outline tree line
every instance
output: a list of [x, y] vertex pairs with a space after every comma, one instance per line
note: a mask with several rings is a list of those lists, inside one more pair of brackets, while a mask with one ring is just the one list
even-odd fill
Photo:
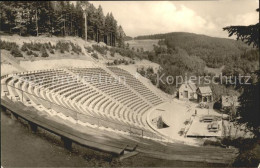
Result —
[[1, 31], [6, 33], [17, 34], [24, 36], [37, 36], [41, 35], [56, 36], [74, 36], [105, 43], [111, 46], [118, 46], [122, 48], [125, 35], [122, 26], [118, 25], [112, 13], [107, 13], [106, 17], [101, 6], [97, 8], [92, 4], [86, 1], [76, 1], [72, 2], [66, 1], [4, 1], [0, 2], [1, 12]]

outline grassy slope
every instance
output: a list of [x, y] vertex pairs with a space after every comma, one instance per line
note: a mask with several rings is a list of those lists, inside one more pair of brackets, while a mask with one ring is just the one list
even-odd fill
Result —
[[[24, 56], [20, 58], [18, 57], [14, 58], [9, 51], [5, 50], [1, 50], [1, 58], [2, 58], [1, 62], [3, 66], [8, 67], [6, 73], [3, 68], [2, 74], [10, 73], [13, 72], [22, 71], [21, 68], [24, 68], [28, 70], [42, 69], [51, 68], [55, 68], [55, 66], [82, 66], [86, 65], [90, 63], [94, 64], [94, 60], [91, 56], [92, 53], [88, 53], [85, 48], [98, 43], [89, 41], [87, 42], [80, 38], [72, 37], [46, 37], [42, 36], [38, 37], [23, 37], [16, 35], [11, 36], [1, 36], [1, 41], [11, 42], [15, 42], [19, 46], [20, 50], [24, 42], [25, 43], [50, 43], [55, 46], [59, 41], [71, 42], [81, 47], [82, 51], [79, 55], [72, 52], [73, 51], [62, 53], [61, 54], [59, 50], [55, 50], [55, 54], [52, 54], [47, 50], [49, 57], [44, 58], [40, 57], [41, 53], [36, 51], [33, 51], [39, 55], [39, 57], [29, 56], [26, 52], [20, 51]], [[124, 57], [117, 53], [112, 57], [109, 50], [105, 56], [95, 51], [99, 57], [98, 62], [102, 63], [104, 64], [108, 62], [112, 62], [115, 60], [126, 59], [124, 60], [130, 61], [131, 59], [127, 57]], [[147, 66], [151, 63], [152, 64], [148, 66], [154, 66], [150, 61], [146, 61], [146, 63], [137, 59], [135, 61], [137, 66]], [[148, 48], [152, 48], [152, 45], [157, 43], [158, 40], [146, 40], [145, 44]], [[13, 64], [9, 60], [17, 62], [17, 64]], [[42, 62], [43, 66], [40, 66]]]
[[135, 49], [135, 51], [138, 47], [140, 49], [143, 48], [145, 52], [146, 51], [152, 51], [153, 49], [153, 45], [157, 45], [159, 40], [155, 39], [148, 39], [144, 40], [134, 40], [126, 41], [126, 43], [128, 43], [131, 50], [133, 46]]
[[[23, 37], [16, 35], [11, 36], [1, 36], [1, 40], [7, 42], [14, 42], [18, 45], [23, 56], [24, 57], [15, 57], [10, 54], [10, 51], [5, 50], [1, 50], [1, 76], [9, 73], [22, 71], [29, 70], [55, 68], [59, 68], [56, 66], [83, 66], [91, 63], [93, 60], [89, 53], [86, 52], [85, 47], [91, 46], [95, 42], [85, 42], [83, 39], [74, 37], [64, 37], [66, 38], [59, 37], [46, 37], [42, 36], [38, 37]], [[41, 51], [32, 51], [40, 56], [36, 57], [31, 55], [27, 55], [27, 52], [21, 51], [21, 47], [23, 46], [23, 43], [40, 43], [42, 44], [47, 43], [51, 43], [51, 45], [56, 45], [59, 41], [64, 42], [70, 42], [80, 47], [82, 52], [78, 54], [74, 52], [70, 49], [69, 52], [62, 53], [58, 50], [54, 49], [55, 53], [53, 54], [48, 50], [49, 57], [41, 57]]]

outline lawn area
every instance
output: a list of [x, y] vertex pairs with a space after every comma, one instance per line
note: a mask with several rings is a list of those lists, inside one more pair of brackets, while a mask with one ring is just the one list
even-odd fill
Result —
[[142, 47], [144, 50], [145, 51], [149, 51], [153, 50], [153, 45], [157, 45], [159, 40], [157, 39], [153, 40], [155, 39], [150, 39], [146, 40], [134, 40], [126, 41], [126, 43], [128, 43], [131, 50], [133, 46], [134, 47], [136, 51], [137, 48], [141, 49]]

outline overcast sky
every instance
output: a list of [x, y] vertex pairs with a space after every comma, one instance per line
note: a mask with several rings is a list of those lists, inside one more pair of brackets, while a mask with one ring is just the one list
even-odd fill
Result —
[[112, 12], [115, 18], [122, 27], [127, 35], [134, 37], [140, 35], [144, 35], [160, 33], [175, 32], [189, 32], [217, 37], [228, 37], [227, 33], [222, 30], [223, 27], [231, 25], [244, 25], [255, 24], [259, 20], [257, 9], [259, 5], [259, 0], [220, 0], [218, 1], [91, 1], [96, 7], [101, 4], [104, 14]]

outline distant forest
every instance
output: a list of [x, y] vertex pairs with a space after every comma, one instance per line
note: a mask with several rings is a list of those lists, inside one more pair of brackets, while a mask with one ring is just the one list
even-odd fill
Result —
[[[240, 75], [246, 75], [250, 74], [259, 68], [259, 53], [258, 49], [248, 46], [242, 42], [229, 39], [211, 37], [203, 35], [199, 35], [190, 33], [170, 33], [165, 36], [164, 34], [147, 36], [147, 38], [152, 39], [156, 38], [160, 39], [158, 45], [154, 45], [153, 51], [144, 51], [143, 56], [151, 61], [159, 64], [161, 68], [158, 73], [160, 74], [165, 74], [163, 78], [164, 82], [167, 76], [192, 76], [190, 75], [202, 76], [207, 75], [214, 76], [215, 74], [206, 71], [205, 66], [213, 68], [225, 67], [222, 71], [223, 75], [237, 77]], [[216, 100], [222, 95], [227, 93], [227, 89], [225, 87], [218, 85], [212, 85], [215, 94], [214, 96]], [[157, 78], [153, 71], [149, 70], [140, 70], [139, 72], [147, 77], [155, 84]], [[159, 83], [159, 88], [167, 93], [173, 93], [177, 89], [170, 85]], [[146, 36], [142, 36], [143, 37], [138, 39], [146, 39]]]
[[139, 36], [134, 39], [162, 39], [159, 41], [160, 45], [166, 45], [168, 49], [180, 48], [185, 51], [189, 55], [198, 57], [204, 61], [208, 67], [214, 68], [218, 68], [224, 65], [229, 65], [235, 61], [232, 60], [236, 60], [242, 55], [246, 55], [251, 54], [254, 60], [258, 59], [258, 54], [259, 54], [256, 50], [240, 41], [236, 41], [231, 39], [220, 38], [212, 37], [190, 33], [178, 32], [173, 33], [159, 34], [143, 36]]
[[85, 38], [85, 15], [84, 6], [86, 9], [87, 15], [87, 39], [92, 40], [99, 42], [103, 42], [111, 46], [118, 46], [120, 47], [125, 44], [123, 42], [125, 34], [122, 27], [119, 25], [117, 25], [117, 21], [114, 18], [112, 13], [109, 13], [105, 16], [103, 13], [102, 7], [100, 6], [96, 9], [93, 4], [86, 1], [73, 1], [73, 3], [68, 1], [1, 1], [0, 4], [1, 12], [0, 10], [1, 18], [1, 31], [6, 33], [13, 34], [18, 34], [22, 36], [37, 36], [42, 35], [53, 36], [51, 35], [60, 36], [75, 36]]
[[129, 36], [125, 36], [124, 39], [126, 41], [133, 40], [134, 38]]

